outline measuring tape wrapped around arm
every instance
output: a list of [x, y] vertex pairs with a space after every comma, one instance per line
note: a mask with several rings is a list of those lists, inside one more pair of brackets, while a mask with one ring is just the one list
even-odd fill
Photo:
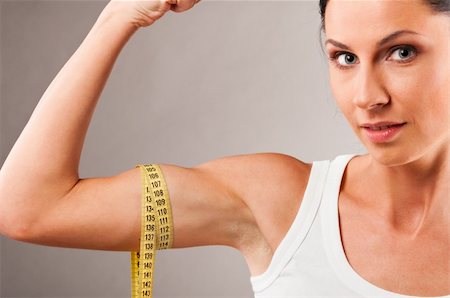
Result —
[[131, 270], [132, 298], [148, 297], [152, 297], [153, 276], [156, 250], [167, 249], [172, 247], [173, 243], [173, 223], [172, 212], [167, 187], [160, 166], [155, 164], [146, 164], [144, 165], [136, 165], [141, 171], [142, 184], [141, 207], [141, 223], [140, 250], [137, 252], [131, 252]]

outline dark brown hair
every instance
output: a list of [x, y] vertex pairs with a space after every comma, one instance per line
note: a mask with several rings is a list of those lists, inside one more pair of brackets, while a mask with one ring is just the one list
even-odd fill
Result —
[[[450, 0], [424, 0], [435, 12], [444, 13], [450, 14]], [[325, 13], [327, 5], [329, 1], [330, 0], [320, 0], [319, 3], [320, 12], [321, 18], [321, 30], [325, 32], [325, 22], [324, 24], [325, 17]]]

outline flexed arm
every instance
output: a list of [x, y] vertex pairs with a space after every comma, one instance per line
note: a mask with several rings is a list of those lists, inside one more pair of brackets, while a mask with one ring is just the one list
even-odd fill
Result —
[[187, 10], [193, 6], [194, 0], [183, 0], [172, 2], [162, 0], [142, 1], [121, 1], [109, 2], [77, 50], [58, 73], [43, 95], [28, 122], [10, 152], [0, 171], [0, 229], [4, 234], [19, 233], [39, 218], [42, 210], [46, 210], [75, 186], [79, 179], [78, 172], [80, 157], [86, 134], [98, 100], [120, 52], [132, 35], [141, 27], [145, 27], [150, 25], [171, 9], [177, 12]]
[[[45, 93], [0, 171], [0, 234], [21, 241], [50, 246], [119, 251], [135, 251], [139, 249], [141, 202], [141, 183], [140, 170], [132, 165], [131, 169], [112, 177], [80, 178], [78, 174], [79, 160], [85, 136], [99, 96], [120, 51], [137, 28], [148, 26], [163, 14], [159, 9], [181, 12], [192, 7], [195, 0], [178, 0], [177, 4], [159, 1], [160, 5], [151, 14], [143, 3], [156, 4], [155, 0], [135, 1], [115, 0], [109, 3], [80, 47], [61, 70]], [[310, 166], [294, 158], [282, 154], [260, 153], [220, 158], [189, 168], [168, 164], [160, 165], [167, 183], [172, 206], [174, 227], [174, 248], [210, 245], [227, 245], [240, 250], [252, 266], [252, 273], [262, 272], [260, 259], [265, 258], [281, 240], [293, 217], [297, 206], [308, 181]]]

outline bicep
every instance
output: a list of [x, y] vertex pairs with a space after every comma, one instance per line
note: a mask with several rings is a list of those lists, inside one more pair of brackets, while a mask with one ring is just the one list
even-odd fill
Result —
[[[35, 221], [29, 232], [21, 241], [51, 246], [117, 251], [138, 251], [141, 221], [141, 198], [142, 184], [140, 168], [133, 168], [118, 175], [110, 177], [80, 179], [76, 185], [62, 198], [58, 200]], [[226, 245], [233, 246], [239, 234], [240, 222], [245, 221], [245, 204], [230, 188], [224, 180], [220, 179], [207, 167], [187, 168], [166, 164], [160, 164], [167, 186], [172, 209], [174, 228], [174, 248], [207, 245]]]
[[243, 226], [248, 220], [250, 213], [242, 198], [234, 191], [233, 186], [228, 179], [224, 178], [218, 168], [209, 168], [205, 166], [199, 166], [195, 168], [181, 168], [171, 165], [161, 165], [161, 169], [165, 177], [171, 202], [174, 227], [174, 240], [173, 247], [177, 248], [210, 245], [220, 245], [235, 246], [237, 239], [241, 234], [239, 227]]

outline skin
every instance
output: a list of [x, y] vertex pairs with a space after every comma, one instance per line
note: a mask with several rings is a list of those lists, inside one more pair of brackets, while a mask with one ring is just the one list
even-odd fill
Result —
[[[448, 261], [450, 248], [449, 239], [450, 224], [449, 217], [449, 140], [450, 32], [450, 19], [447, 15], [435, 12], [423, 1], [345, 1], [333, 0], [328, 4], [325, 18], [326, 38], [334, 41], [325, 43], [328, 57], [335, 57], [337, 52], [346, 52], [336, 60], [330, 60], [329, 73], [332, 91], [339, 107], [357, 136], [366, 147], [369, 154], [354, 158], [348, 164], [342, 185], [339, 204], [343, 244], [349, 261], [358, 273], [374, 284], [399, 293], [422, 295], [444, 295], [450, 292], [448, 263], [442, 261], [444, 255]], [[387, 143], [374, 143], [366, 135], [360, 124], [381, 121], [407, 122], [396, 137]], [[400, 34], [381, 47], [376, 46], [378, 41], [398, 30], [410, 30], [419, 34]], [[426, 270], [414, 274], [421, 265], [431, 271], [438, 272], [427, 286], [423, 281]], [[410, 45], [417, 49], [417, 53], [411, 50], [401, 53], [393, 48], [400, 45]], [[384, 266], [388, 271], [393, 266], [400, 268], [391, 274], [380, 275]], [[368, 240], [367, 233], [357, 227], [362, 226], [367, 230], [373, 228], [375, 233]], [[383, 253], [391, 249], [385, 256], [385, 264], [377, 263]], [[410, 283], [397, 281], [400, 272]], [[350, 53], [350, 59], [345, 60], [345, 53]], [[348, 49], [343, 49], [341, 44], [347, 45]]]
[[[346, 44], [355, 58], [356, 64], [345, 70], [330, 65], [330, 81], [337, 103], [370, 154], [351, 159], [344, 174], [339, 199], [340, 228], [346, 256], [357, 273], [373, 284], [390, 291], [409, 295], [426, 296], [446, 295], [450, 292], [448, 259], [449, 253], [448, 159], [449, 39], [449, 19], [441, 14], [433, 14], [427, 5], [409, 1], [330, 1], [326, 17], [327, 37]], [[0, 234], [20, 241], [50, 246], [116, 251], [135, 251], [139, 249], [141, 202], [141, 172], [135, 166], [115, 176], [80, 178], [78, 171], [81, 152], [88, 127], [104, 85], [121, 50], [139, 28], [150, 26], [167, 11], [182, 12], [194, 7], [195, 0], [151, 1], [113, 1], [107, 5], [81, 45], [50, 84], [0, 170]], [[226, 245], [237, 249], [243, 254], [253, 276], [263, 273], [269, 265], [273, 255], [295, 218], [308, 182], [312, 166], [293, 157], [281, 154], [262, 153], [225, 157], [188, 168], [170, 164], [160, 164], [169, 190], [174, 222], [174, 248], [208, 245]], [[388, 121], [408, 122], [391, 143], [373, 145], [359, 127], [362, 122]], [[393, 46], [408, 43], [421, 49], [418, 56], [409, 63], [399, 64], [386, 53]], [[378, 51], [375, 46], [378, 40], [400, 29], [414, 30], [421, 35], [399, 37]], [[107, 196], [98, 195], [99, 190], [108, 190]], [[327, 51], [333, 51], [332, 44], [327, 44]]]
[[[356, 58], [356, 63], [343, 63], [348, 69], [340, 69], [330, 62], [329, 72], [332, 91], [339, 106], [355, 133], [370, 153], [359, 161], [367, 181], [371, 185], [377, 185], [382, 201], [378, 200], [377, 205], [385, 211], [393, 228], [403, 226], [413, 235], [419, 233], [428, 222], [443, 209], [448, 210], [448, 188], [445, 182], [449, 180], [449, 91], [450, 79], [449, 18], [442, 14], [433, 14], [429, 7], [420, 1], [365, 1], [359, 2], [331, 1], [327, 9], [326, 20], [327, 38], [339, 41], [353, 49], [349, 52]], [[363, 123], [373, 123], [380, 121], [407, 122], [398, 136], [391, 142], [379, 144], [370, 141], [360, 126]], [[393, 40], [379, 50], [375, 43], [391, 33], [402, 29], [409, 29], [421, 35], [405, 34]], [[419, 54], [408, 54], [410, 58], [406, 59], [399, 55], [399, 51], [392, 52], [392, 47], [404, 44], [413, 45], [419, 49]], [[411, 225], [408, 219], [404, 222], [393, 220], [406, 209], [419, 213], [421, 220]], [[338, 51], [346, 51], [329, 43], [326, 48], [329, 56]], [[400, 64], [401, 59], [409, 62]], [[351, 30], [357, 26], [358, 30]]]

